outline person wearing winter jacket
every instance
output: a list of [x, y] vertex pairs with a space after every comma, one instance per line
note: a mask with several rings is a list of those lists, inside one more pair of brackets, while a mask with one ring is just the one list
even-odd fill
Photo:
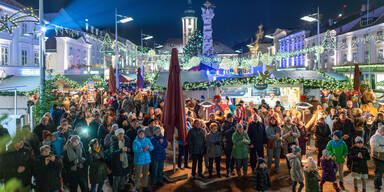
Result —
[[[189, 131], [187, 137], [187, 141], [189, 149], [189, 153], [191, 154], [192, 162], [192, 179], [197, 178], [204, 178], [203, 174], [202, 173], [202, 166], [203, 156], [205, 152], [205, 133], [203, 129], [202, 128], [202, 124], [199, 120], [195, 120], [193, 124], [193, 128]], [[196, 163], [198, 167], [198, 174], [196, 178], [196, 175]]]
[[370, 158], [370, 156], [367, 148], [363, 146], [363, 141], [362, 137], [358, 136], [355, 139], [355, 145], [351, 148], [350, 155], [351, 161], [352, 175], [354, 183], [354, 186], [355, 192], [359, 191], [358, 190], [358, 180], [362, 180], [362, 186], [363, 192], [366, 192], [366, 182], [368, 178], [368, 167], [367, 162]]
[[384, 113], [378, 113], [376, 117], [371, 126], [370, 131], [369, 138], [370, 138], [374, 135], [375, 135], [377, 130], [382, 126], [379, 125], [384, 125]]
[[226, 168], [227, 172], [226, 177], [229, 177], [233, 172], [234, 167], [234, 163], [233, 159], [231, 155], [233, 146], [232, 139], [232, 135], [235, 133], [236, 129], [236, 123], [231, 113], [228, 113], [226, 119], [223, 124], [221, 132], [222, 134], [223, 143], [223, 147], [226, 159]]
[[375, 134], [371, 137], [370, 142], [372, 157], [374, 161], [375, 167], [375, 174], [374, 179], [375, 191], [379, 192], [381, 190], [382, 182], [382, 177], [384, 170], [384, 128], [382, 125], [377, 129], [376, 134]]
[[110, 131], [105, 137], [103, 143], [103, 149], [106, 150], [110, 149], [112, 142], [113, 137], [115, 137], [115, 132], [118, 128], [119, 130], [118, 124], [113, 124], [111, 127]]
[[340, 180], [339, 184], [341, 189], [344, 190], [345, 190], [343, 183], [344, 171], [343, 169], [345, 160], [348, 154], [348, 150], [347, 146], [343, 140], [342, 137], [342, 132], [338, 130], [335, 130], [333, 136], [333, 140], [331, 140], [328, 144], [326, 149], [328, 150], [329, 154], [333, 157], [337, 164]]
[[[89, 171], [89, 178], [91, 186], [91, 192], [102, 192], [103, 187], [105, 179], [107, 178], [106, 166], [106, 162], [104, 153], [96, 138], [93, 138], [89, 143], [89, 166], [90, 164]], [[96, 184], [97, 186], [97, 191], [96, 188]]]
[[51, 153], [51, 148], [47, 145], [43, 145], [40, 149], [40, 154], [39, 158], [36, 159], [33, 164], [33, 170], [36, 186], [35, 190], [39, 192], [58, 192], [60, 188], [60, 182], [61, 176], [60, 176], [62, 165], [56, 156]]
[[256, 181], [256, 184], [254, 188], [260, 192], [263, 192], [268, 190], [271, 186], [271, 184], [269, 172], [267, 168], [267, 166], [263, 158], [259, 158], [258, 161], [257, 166], [254, 172], [254, 177]]
[[124, 187], [125, 182], [128, 171], [129, 160], [128, 159], [129, 153], [131, 149], [130, 142], [129, 138], [124, 135], [125, 134], [124, 129], [120, 128], [115, 131], [115, 136], [112, 137], [112, 141], [110, 149], [112, 158], [111, 159], [111, 164], [113, 179], [113, 190], [114, 192], [118, 192], [119, 190], [120, 189]]
[[80, 186], [81, 191], [88, 191], [88, 184], [86, 172], [86, 166], [85, 168], [86, 159], [85, 150], [79, 136], [73, 134], [67, 142], [64, 147], [65, 151], [63, 153], [63, 161], [65, 172], [64, 182], [68, 182], [70, 191], [77, 191], [78, 186]]
[[338, 192], [340, 192], [340, 190], [337, 184], [336, 179], [337, 165], [333, 159], [331, 159], [331, 156], [328, 150], [326, 149], [325, 148], [322, 152], [321, 164], [322, 172], [322, 176], [320, 184], [320, 191], [323, 192], [323, 186], [325, 182], [332, 182], [333, 184], [334, 189]]
[[254, 114], [252, 119], [253, 119], [251, 123], [249, 124], [247, 132], [251, 142], [250, 147], [249, 154], [250, 152], [250, 161], [252, 170], [254, 170], [256, 166], [257, 160], [257, 159], [262, 158], [264, 158], [264, 146], [266, 143], [267, 139], [265, 130], [265, 126], [260, 117], [256, 114]]
[[307, 164], [304, 168], [304, 176], [306, 192], [317, 192], [320, 190], [319, 185], [319, 181], [321, 178], [319, 174], [316, 166], [316, 162], [314, 161], [312, 157], [308, 157], [310, 158], [307, 158]]
[[[233, 159], [234, 157], [237, 173], [237, 175], [240, 176], [244, 175], [245, 176], [247, 175], [248, 163], [248, 145], [250, 144], [250, 140], [248, 135], [244, 130], [243, 126], [240, 124], [236, 124], [236, 129], [237, 131], [233, 134], [232, 139], [233, 144], [232, 155]], [[241, 167], [243, 170], [243, 175], [241, 172]]]
[[168, 145], [167, 141], [161, 133], [161, 129], [159, 127], [155, 127], [154, 130], [154, 134], [151, 139], [151, 143], [152, 143], [154, 149], [151, 153], [152, 167], [152, 172], [151, 170], [152, 176], [152, 184], [155, 185], [162, 185], [163, 183], [163, 176], [164, 162], [166, 158], [166, 151], [165, 151]]
[[285, 120], [284, 125], [281, 127], [282, 141], [283, 146], [284, 154], [286, 154], [290, 153], [293, 145], [298, 145], [298, 138], [300, 135], [300, 134], [296, 127], [291, 123], [291, 119], [288, 117], [287, 117], [283, 120]]
[[210, 132], [207, 136], [206, 139], [207, 155], [209, 162], [208, 170], [209, 174], [209, 177], [212, 178], [213, 165], [213, 161], [215, 161], [216, 165], [216, 171], [217, 177], [221, 178], [220, 171], [220, 166], [221, 156], [224, 154], [223, 151], [221, 139], [221, 135], [218, 132], [218, 126], [216, 123], [212, 123], [211, 125], [210, 123]]
[[151, 162], [151, 158], [150, 151], [153, 151], [154, 148], [150, 140], [150, 139], [145, 137], [145, 134], [143, 129], [139, 129], [141, 130], [138, 130], [138, 135], [136, 139], [134, 140], [133, 145], [134, 156], [135, 174], [135, 182], [137, 191], [141, 190], [140, 189], [140, 182], [141, 174], [143, 174], [142, 187], [143, 185], [144, 191], [145, 191], [149, 190], [148, 185], [148, 178], [149, 166]]
[[101, 125], [102, 123], [100, 118], [100, 114], [99, 113], [95, 113], [92, 120], [89, 124], [89, 135], [91, 139], [96, 138], [97, 138], [97, 135], [98, 129]]
[[[331, 137], [331, 132], [329, 127], [327, 126], [329, 125], [325, 123], [325, 119], [324, 116], [319, 116], [317, 123], [315, 126], [315, 138], [316, 136], [315, 142], [315, 146], [318, 153], [323, 151], [326, 147]], [[321, 156], [319, 154], [318, 156], [318, 160], [317, 165], [320, 166], [320, 160]]]
[[23, 189], [27, 190], [31, 188], [32, 170], [32, 161], [33, 163], [32, 149], [27, 145], [23, 139], [19, 139], [18, 140], [16, 136], [8, 147], [7, 153], [6, 151], [3, 156], [5, 161], [0, 162], [0, 164], [4, 164], [4, 170], [5, 182], [13, 178], [17, 179], [21, 182]]
[[290, 171], [291, 180], [293, 181], [292, 187], [292, 191], [295, 192], [296, 192], [296, 187], [299, 182], [300, 185], [297, 191], [300, 192], [301, 192], [304, 186], [304, 182], [303, 184], [304, 179], [302, 167], [301, 162], [301, 150], [298, 146], [294, 145], [292, 147], [292, 153], [290, 153], [286, 155], [289, 162], [291, 168]]
[[341, 139], [347, 144], [349, 150], [352, 147], [353, 139], [355, 135], [355, 129], [353, 124], [351, 120], [347, 118], [347, 117], [344, 111], [339, 114], [339, 118], [336, 119], [333, 124], [332, 130], [333, 132], [337, 130], [341, 131], [343, 134]]
[[268, 155], [267, 161], [268, 169], [271, 169], [273, 156], [275, 159], [275, 170], [277, 171], [279, 168], [280, 161], [281, 143], [282, 138], [281, 137], [281, 130], [277, 123], [277, 118], [273, 116], [269, 118], [269, 124], [266, 128], [267, 142], [267, 157]]

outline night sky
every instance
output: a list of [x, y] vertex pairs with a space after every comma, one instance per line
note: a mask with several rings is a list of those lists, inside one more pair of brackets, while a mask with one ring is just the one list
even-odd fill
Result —
[[[324, 15], [323, 20], [326, 21], [330, 18], [335, 18], [342, 10], [343, 5], [347, 5], [346, 13], [351, 13], [359, 10], [364, 0], [210, 0], [216, 6], [213, 24], [214, 38], [222, 41], [228, 45], [232, 46], [249, 38], [256, 33], [259, 24], [264, 24], [266, 31], [272, 31], [276, 28], [286, 28], [290, 29], [303, 27], [305, 23], [301, 22], [299, 17], [316, 12], [316, 7], [320, 2], [320, 12]], [[169, 38], [182, 38], [181, 19], [187, 6], [187, 0], [45, 0], [45, 13], [56, 12], [63, 7], [74, 19], [83, 21], [87, 17], [90, 24], [102, 28], [110, 28], [113, 33], [114, 19], [114, 9], [118, 6], [120, 14], [133, 17], [135, 21], [125, 24], [119, 24], [119, 35], [127, 38], [136, 43], [139, 43], [140, 33], [142, 29], [144, 33], [154, 35], [156, 43], [163, 43]], [[192, 0], [194, 9], [199, 20], [199, 29], [202, 29], [201, 6], [206, 0]], [[38, 8], [38, 0], [16, 0], [25, 5]], [[53, 21], [56, 23], [60, 25], [60, 21]]]

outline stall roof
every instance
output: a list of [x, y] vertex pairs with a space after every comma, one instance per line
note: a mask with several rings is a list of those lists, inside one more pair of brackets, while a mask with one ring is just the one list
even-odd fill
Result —
[[15, 87], [19, 87], [16, 89], [19, 91], [25, 92], [28, 91], [32, 91], [40, 86], [40, 76], [13, 76], [0, 81], [0, 89]]
[[89, 78], [93, 76], [94, 75], [88, 74], [84, 74], [80, 75], [63, 75], [69, 79], [74, 81], [80, 84], [82, 84], [86, 82]]
[[[190, 72], [184, 71], [180, 73], [182, 85], [185, 82], [193, 82], [191, 83], [198, 82], [204, 82], [209, 81], [204, 71]], [[161, 87], [167, 87], [168, 82], [169, 72], [160, 72], [160, 73], [155, 85]]]
[[345, 75], [335, 72], [325, 72], [325, 74], [338, 81], [346, 81], [348, 79]]
[[315, 71], [309, 70], [283, 70], [281, 71], [273, 71], [272, 74], [274, 78], [279, 79], [285, 78], [296, 79], [301, 79], [303, 78], [305, 80], [328, 80], [319, 73]]

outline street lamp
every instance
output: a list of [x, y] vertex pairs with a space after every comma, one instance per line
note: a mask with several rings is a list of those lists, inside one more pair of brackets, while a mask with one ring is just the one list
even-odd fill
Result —
[[159, 44], [155, 44], [155, 49], [159, 49], [163, 47], [163, 45]]
[[141, 43], [141, 47], [142, 51], [141, 49], [142, 59], [141, 58], [142, 62], [141, 61], [142, 68], [142, 76], [144, 80], [144, 58], [143, 49], [144, 51], [143, 46], [143, 41], [145, 41], [155, 38], [151, 35], [143, 34], [142, 30], [141, 33], [141, 37], [140, 35]]
[[39, 23], [40, 27], [39, 44], [39, 55], [40, 75], [40, 102], [41, 104], [45, 91], [44, 87], [45, 83], [45, 35], [46, 29], [44, 21], [44, 9], [43, 4], [44, 4], [43, 0], [39, 0]]
[[[317, 21], [317, 45], [320, 46], [320, 20], [319, 5], [317, 8], [317, 13], [310, 15], [302, 17], [301, 20], [308, 22], [312, 22], [310, 23]], [[320, 53], [318, 52], [316, 53], [317, 61], [317, 69], [320, 70], [321, 70], [320, 57]]]
[[265, 38], [274, 39], [273, 35], [265, 35]]
[[[118, 92], [119, 88], [119, 64], [118, 60], [119, 56], [118, 49], [118, 23], [126, 23], [134, 20], [132, 19], [134, 18], [125, 16], [117, 14], [117, 8], [115, 8], [115, 55], [116, 73], [116, 92]], [[120, 20], [117, 19], [120, 18]]]

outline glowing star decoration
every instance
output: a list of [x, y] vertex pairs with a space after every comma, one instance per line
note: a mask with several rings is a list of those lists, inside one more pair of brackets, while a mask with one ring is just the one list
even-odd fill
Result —
[[29, 22], [34, 23], [38, 23], [39, 21], [37, 17], [35, 15], [32, 8], [24, 8], [26, 9], [21, 9], [21, 10], [10, 15], [6, 14], [4, 15], [0, 21], [0, 31], [6, 31], [10, 33], [11, 34], [13, 33], [13, 29], [17, 27], [19, 23], [24, 23]]
[[149, 52], [148, 50], [147, 56], [148, 54], [148, 57], [153, 57], [157, 54], [156, 53], [152, 48]]

